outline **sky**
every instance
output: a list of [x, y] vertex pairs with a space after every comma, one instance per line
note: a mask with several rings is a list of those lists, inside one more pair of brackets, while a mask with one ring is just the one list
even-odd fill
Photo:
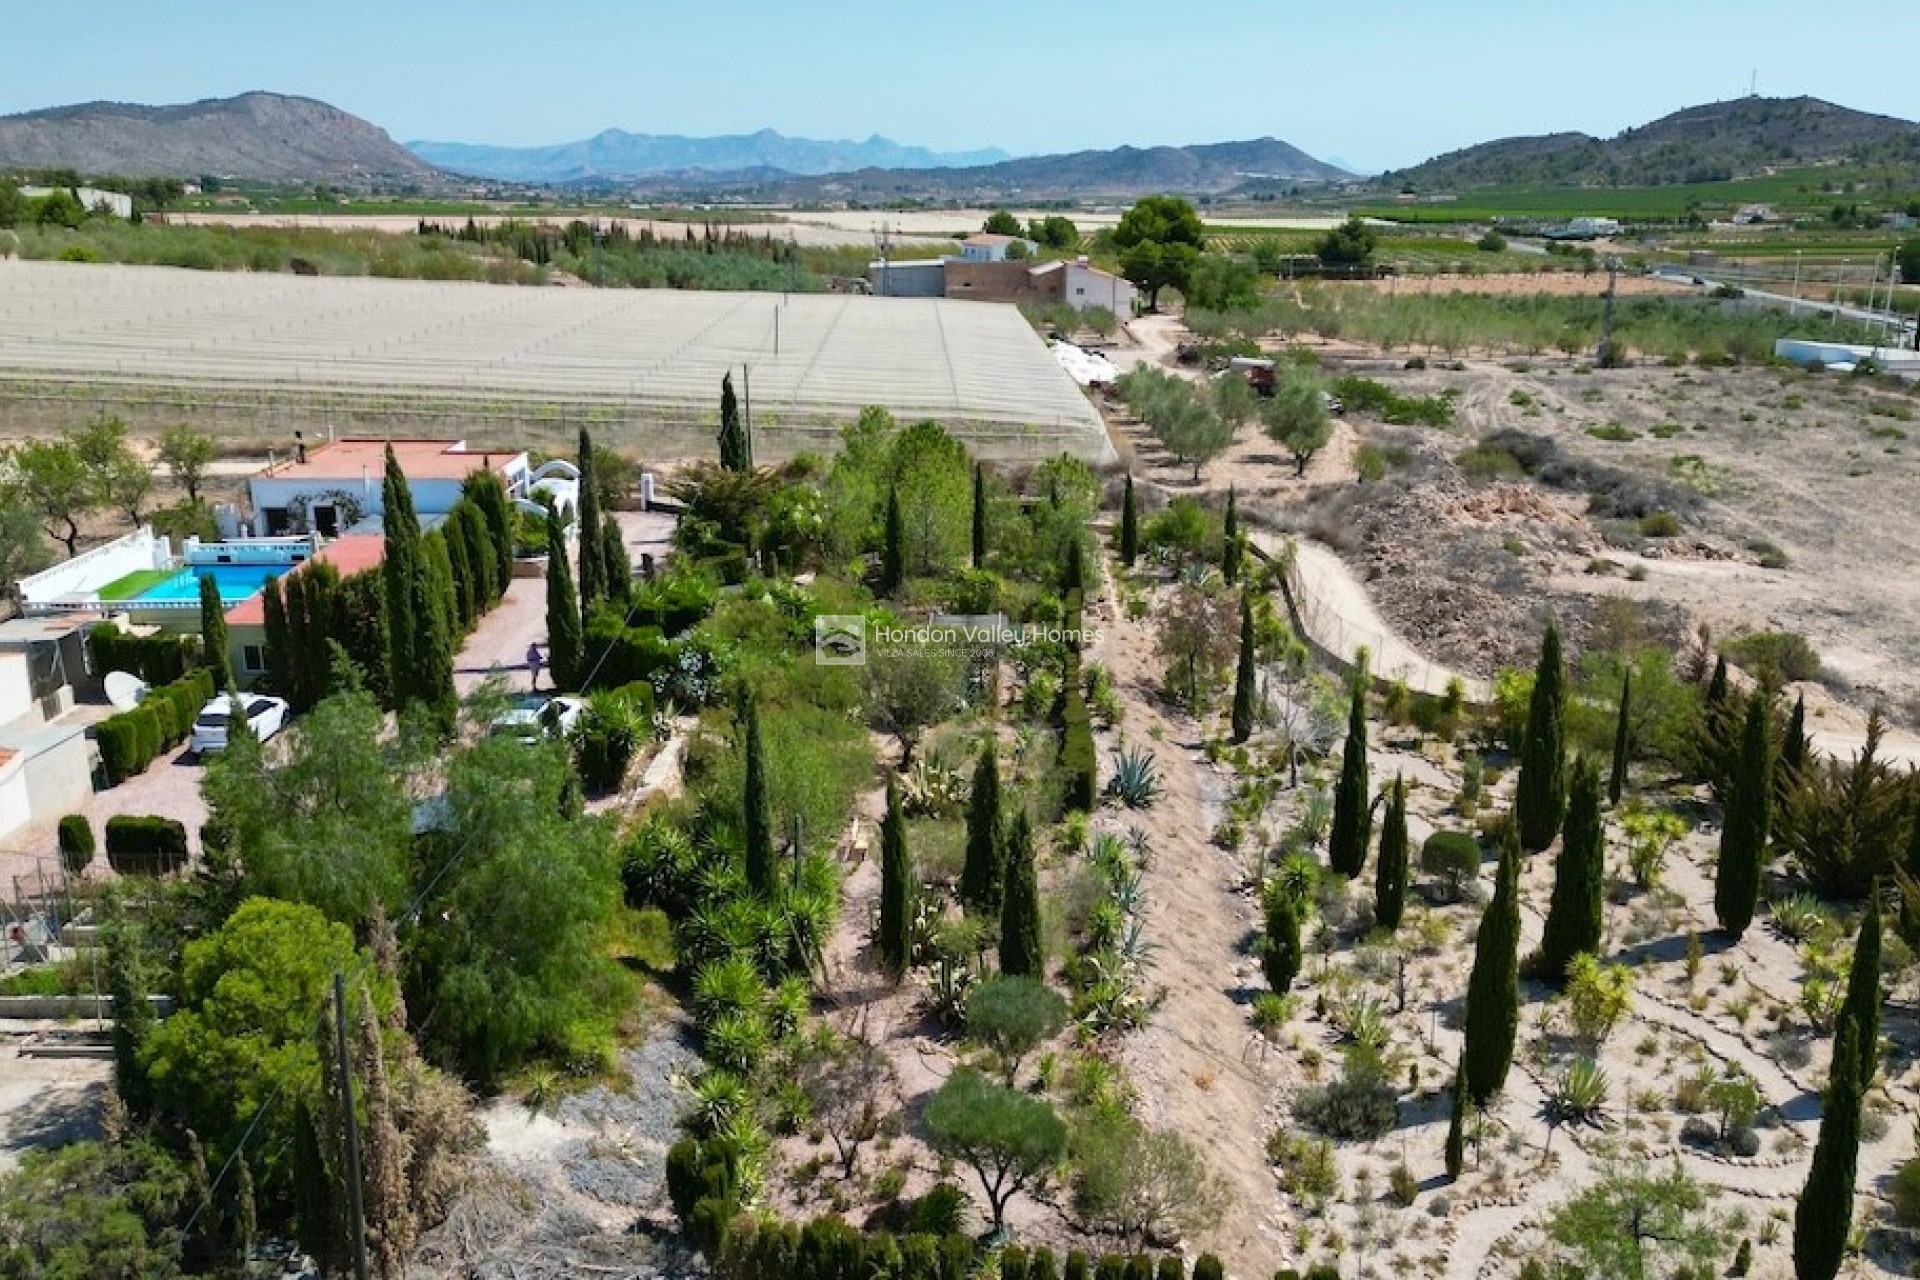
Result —
[[1377, 0], [1367, 3], [1101, 0], [1071, 5], [855, 0], [573, 0], [553, 6], [490, 0], [328, 0], [320, 5], [228, 0], [92, 0], [81, 27], [61, 5], [10, 3], [0, 28], [0, 114], [91, 100], [173, 103], [261, 89], [316, 97], [379, 124], [395, 138], [529, 145], [577, 140], [613, 126], [642, 133], [729, 134], [768, 128], [812, 138], [885, 137], [948, 151], [998, 146], [1014, 154], [1278, 137], [1324, 159], [1371, 173], [1497, 137], [1577, 130], [1605, 137], [1683, 107], [1743, 95], [1806, 96], [1920, 120], [1919, 5], [1913, 0], [1614, 0], [1578, 7], [1547, 0]]

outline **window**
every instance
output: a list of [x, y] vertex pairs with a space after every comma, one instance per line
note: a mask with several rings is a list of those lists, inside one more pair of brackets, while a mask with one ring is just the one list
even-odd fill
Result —
[[242, 664], [243, 670], [250, 674], [256, 674], [265, 671], [264, 663], [263, 646], [252, 644], [242, 646]]

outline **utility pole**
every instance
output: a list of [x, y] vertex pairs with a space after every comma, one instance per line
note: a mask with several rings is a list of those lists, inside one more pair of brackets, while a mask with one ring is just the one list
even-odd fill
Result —
[[334, 997], [336, 1018], [337, 1070], [344, 1128], [350, 1239], [355, 1280], [369, 1280], [362, 1181], [351, 1069], [349, 1058], [344, 976], [336, 971], [334, 978]]
[[1617, 271], [1619, 266], [1618, 259], [1610, 256], [1607, 261], [1609, 283], [1605, 298], [1602, 339], [1598, 350], [1597, 363], [1602, 368], [1612, 368], [1614, 362], [1613, 341], [1614, 309]]
[[747, 449], [747, 462], [750, 469], [753, 465], [753, 433], [751, 411], [750, 365], [743, 361], [743, 417]]

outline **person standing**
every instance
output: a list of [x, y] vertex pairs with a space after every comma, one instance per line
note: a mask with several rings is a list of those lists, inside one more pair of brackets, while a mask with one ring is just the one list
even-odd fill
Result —
[[530, 675], [530, 688], [534, 690], [538, 689], [539, 680], [543, 664], [543, 658], [537, 642], [529, 644], [526, 654], [526, 662]]

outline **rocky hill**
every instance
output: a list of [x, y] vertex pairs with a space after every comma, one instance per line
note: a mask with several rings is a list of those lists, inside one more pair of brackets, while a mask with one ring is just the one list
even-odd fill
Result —
[[1757, 175], [1772, 169], [1836, 163], [1920, 163], [1920, 124], [1858, 111], [1809, 97], [1781, 99], [1752, 97], [1688, 108], [1606, 140], [1575, 132], [1502, 139], [1442, 155], [1412, 168], [1379, 176], [1381, 185], [1425, 191], [1493, 186], [1641, 186], [1720, 181]]
[[66, 168], [90, 174], [191, 177], [202, 175], [273, 181], [363, 181], [379, 178], [417, 179], [435, 177], [435, 169], [394, 142], [383, 130], [359, 118], [316, 100], [252, 91], [232, 98], [164, 106], [95, 102], [0, 117], [0, 168]]

